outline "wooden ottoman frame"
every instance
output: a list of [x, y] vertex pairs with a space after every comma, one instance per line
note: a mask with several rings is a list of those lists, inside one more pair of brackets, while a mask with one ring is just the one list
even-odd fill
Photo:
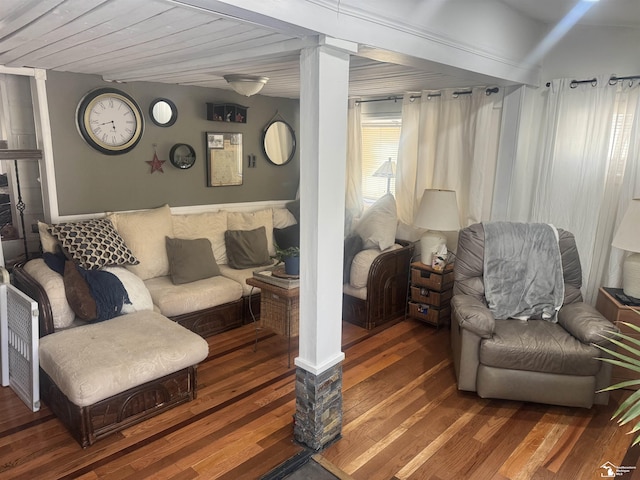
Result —
[[[166, 411], [175, 406], [195, 399], [197, 394], [197, 365], [194, 365], [145, 383], [87, 406], [81, 407], [72, 403], [45, 372], [40, 367], [40, 392], [42, 399], [52, 411], [62, 422], [84, 449], [99, 439], [124, 429]], [[39, 337], [54, 333], [53, 317], [49, 300], [42, 286], [18, 265], [13, 271], [13, 284], [39, 303]]]

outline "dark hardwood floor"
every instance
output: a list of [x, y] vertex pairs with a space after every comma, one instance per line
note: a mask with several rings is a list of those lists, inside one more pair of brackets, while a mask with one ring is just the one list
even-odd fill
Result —
[[[447, 329], [436, 329], [408, 319], [375, 334], [345, 323], [343, 341], [346, 357], [343, 367], [344, 422], [342, 438], [321, 452], [317, 458], [342, 472], [345, 479], [498, 479], [580, 479], [603, 478], [605, 462], [624, 466], [624, 457], [632, 438], [610, 418], [623, 394], [615, 392], [609, 406], [581, 409], [485, 399], [456, 390]], [[255, 353], [253, 325], [247, 326], [209, 338], [210, 355], [198, 368], [198, 399], [99, 442], [83, 451], [46, 407], [33, 414], [9, 388], [0, 389], [0, 478], [47, 479], [142, 479], [258, 479], [303, 449], [293, 441], [294, 367], [287, 368], [287, 340], [268, 331], [260, 331]]]

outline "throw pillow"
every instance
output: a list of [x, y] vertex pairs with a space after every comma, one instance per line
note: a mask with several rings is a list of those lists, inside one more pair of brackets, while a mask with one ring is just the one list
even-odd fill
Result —
[[49, 233], [59, 240], [65, 252], [81, 267], [88, 270], [110, 265], [137, 265], [139, 261], [125, 243], [123, 239], [114, 228], [109, 219], [102, 218], [74, 223], [60, 223], [49, 227]]
[[241, 269], [268, 265], [272, 264], [267, 247], [267, 240], [264, 226], [253, 230], [227, 230], [225, 233], [225, 240], [229, 265], [232, 269]]
[[279, 249], [286, 249], [292, 247], [299, 247], [300, 241], [300, 232], [298, 224], [295, 224], [285, 228], [274, 228], [274, 232], [275, 242]]
[[207, 238], [191, 239], [183, 239], [166, 237], [166, 246], [172, 283], [176, 285], [195, 281], [220, 275], [220, 270], [215, 260], [211, 246], [211, 242]]
[[275, 255], [275, 249], [273, 241], [273, 214], [271, 208], [261, 210], [248, 212], [228, 212], [227, 223], [227, 230], [240, 230], [247, 231], [256, 229], [264, 225], [267, 242], [268, 251], [269, 255]]
[[362, 237], [365, 249], [378, 247], [381, 250], [385, 250], [394, 244], [395, 240], [397, 225], [397, 212], [395, 199], [392, 194], [386, 194], [365, 211], [360, 220], [354, 228], [354, 233], [358, 234]]
[[40, 238], [40, 241], [43, 253], [55, 253], [60, 250], [60, 243], [48, 230], [50, 226], [47, 224], [38, 220], [37, 224]]
[[78, 270], [76, 265], [72, 261], [68, 260], [65, 262], [63, 279], [67, 301], [77, 317], [84, 321], [91, 321], [97, 319], [97, 307], [96, 302], [91, 293], [90, 288], [87, 282]]
[[343, 270], [343, 283], [346, 284], [350, 282], [350, 275], [352, 263], [356, 255], [362, 250], [363, 246], [363, 242], [362, 238], [358, 235], [352, 235], [345, 238], [344, 245]]

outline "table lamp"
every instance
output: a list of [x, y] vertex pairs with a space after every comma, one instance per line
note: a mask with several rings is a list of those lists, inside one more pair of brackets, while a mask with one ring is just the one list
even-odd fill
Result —
[[640, 198], [631, 200], [613, 239], [612, 246], [632, 253], [626, 257], [623, 266], [623, 290], [625, 295], [636, 299], [640, 298]]
[[459, 215], [457, 201], [456, 192], [449, 190], [425, 189], [419, 207], [414, 219], [414, 226], [430, 230], [420, 239], [421, 247], [421, 263], [431, 266], [433, 253], [437, 251], [444, 245], [446, 245], [446, 236], [441, 232], [446, 231], [456, 231], [460, 229]]

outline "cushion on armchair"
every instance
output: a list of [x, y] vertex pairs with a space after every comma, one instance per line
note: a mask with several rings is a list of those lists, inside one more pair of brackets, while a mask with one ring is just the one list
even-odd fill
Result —
[[378, 200], [364, 212], [362, 216], [354, 228], [354, 232], [362, 237], [365, 249], [372, 248], [378, 248], [381, 250], [385, 250], [394, 244], [396, 236], [397, 222], [397, 214], [395, 198], [392, 194], [386, 194]]

